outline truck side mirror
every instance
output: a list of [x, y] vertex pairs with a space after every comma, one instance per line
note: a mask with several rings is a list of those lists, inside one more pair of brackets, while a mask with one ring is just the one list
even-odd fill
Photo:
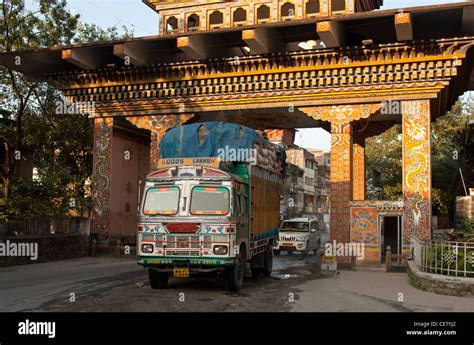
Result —
[[312, 233], [314, 233], [318, 230], [315, 229], [311, 229], [310, 232]]

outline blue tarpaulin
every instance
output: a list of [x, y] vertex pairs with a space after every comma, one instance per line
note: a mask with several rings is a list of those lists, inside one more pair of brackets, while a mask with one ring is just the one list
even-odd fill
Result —
[[256, 132], [248, 127], [221, 122], [206, 122], [202, 123], [197, 123], [179, 126], [169, 130], [163, 137], [160, 143], [160, 150], [163, 158], [202, 157], [217, 157], [220, 149], [230, 148], [231, 149], [252, 149], [256, 143], [263, 143], [265, 140]]
[[[179, 126], [168, 130], [160, 141], [160, 149], [162, 158], [183, 158], [206, 157], [220, 157], [219, 150], [226, 150], [253, 149], [256, 143], [260, 146], [269, 142], [252, 129], [244, 126], [222, 122], [202, 122]], [[283, 169], [283, 174], [286, 169], [286, 153], [283, 147], [278, 148], [277, 157]]]

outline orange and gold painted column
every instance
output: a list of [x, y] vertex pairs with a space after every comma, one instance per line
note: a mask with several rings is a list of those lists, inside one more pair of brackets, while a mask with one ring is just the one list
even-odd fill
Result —
[[352, 148], [353, 166], [352, 184], [353, 192], [353, 200], [358, 201], [365, 200], [366, 192], [366, 181], [365, 158], [365, 140], [361, 139], [359, 140], [354, 140]]
[[351, 124], [348, 122], [340, 122], [336, 121], [331, 124], [331, 160], [330, 165], [331, 187], [331, 215], [330, 219], [331, 233], [331, 239], [341, 243], [350, 243], [350, 203], [352, 196], [352, 156], [353, 152], [352, 145]]
[[161, 138], [162, 133], [155, 131], [151, 130], [153, 131], [150, 131], [151, 136], [150, 145], [150, 171], [155, 171], [158, 167], [158, 162], [160, 157], [161, 157], [159, 145]]
[[429, 100], [421, 100], [419, 101], [409, 101], [403, 102], [402, 108], [403, 120], [403, 179], [404, 209], [404, 244], [409, 243], [410, 237], [415, 236], [422, 240], [427, 240], [431, 238], [431, 127], [430, 104]]
[[91, 233], [98, 233], [100, 239], [108, 239], [110, 220], [110, 192], [112, 168], [112, 145], [113, 123], [113, 118], [94, 118], [94, 135], [93, 158], [92, 193], [93, 204], [92, 225]]

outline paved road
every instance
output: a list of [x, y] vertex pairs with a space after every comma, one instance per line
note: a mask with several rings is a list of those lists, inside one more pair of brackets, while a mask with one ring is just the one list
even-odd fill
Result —
[[[56, 262], [13, 267], [0, 269], [0, 311], [298, 311], [474, 311], [474, 299], [434, 295], [415, 289], [408, 284], [405, 274], [364, 271], [355, 272], [343, 271], [336, 277], [326, 278], [314, 273], [314, 255], [303, 260], [298, 254], [275, 257], [274, 273], [271, 278], [247, 279], [243, 289], [238, 293], [228, 292], [222, 279], [213, 278], [195, 279], [172, 279], [168, 290], [154, 290], [149, 287], [146, 272], [132, 260], [125, 259], [121, 260], [106, 258], [87, 258]], [[399, 292], [403, 292], [404, 302], [398, 302]], [[75, 293], [75, 302], [70, 301], [71, 293]]]
[[121, 260], [105, 258], [90, 258], [77, 259], [4, 268], [0, 268], [0, 311], [20, 311], [33, 310], [48, 302], [57, 299], [70, 300], [70, 293], [77, 293], [86, 294], [92, 291], [99, 291], [103, 289], [111, 289], [122, 284], [127, 284], [130, 278], [140, 275], [143, 271], [134, 260]]

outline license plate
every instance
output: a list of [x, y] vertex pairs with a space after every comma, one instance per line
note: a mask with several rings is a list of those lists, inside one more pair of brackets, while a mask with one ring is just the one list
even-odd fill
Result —
[[283, 243], [282, 246], [285, 247], [293, 247], [293, 243]]
[[189, 269], [187, 268], [177, 268], [173, 269], [173, 276], [177, 278], [188, 278], [189, 276]]

